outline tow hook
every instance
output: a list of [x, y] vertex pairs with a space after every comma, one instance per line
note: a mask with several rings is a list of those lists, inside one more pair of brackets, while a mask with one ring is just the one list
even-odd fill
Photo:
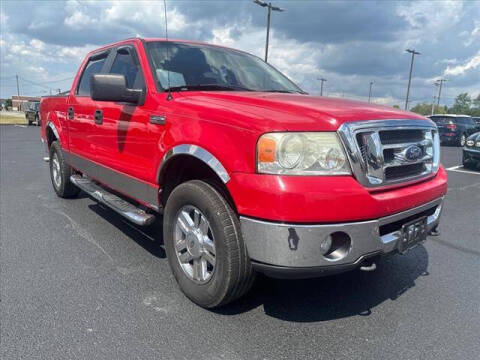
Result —
[[368, 272], [376, 270], [376, 263], [374, 262], [365, 261], [361, 267], [360, 268], [361, 271], [365, 271]]
[[438, 236], [440, 235], [440, 231], [438, 230], [438, 226], [434, 227], [429, 233], [430, 236]]

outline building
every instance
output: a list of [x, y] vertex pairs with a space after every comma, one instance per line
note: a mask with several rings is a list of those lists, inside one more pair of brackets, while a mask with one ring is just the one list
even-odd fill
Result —
[[29, 102], [31, 102], [40, 101], [40, 97], [24, 96], [18, 96], [14, 95], [13, 97], [12, 95], [12, 110], [17, 111], [24, 111], [27, 109]]

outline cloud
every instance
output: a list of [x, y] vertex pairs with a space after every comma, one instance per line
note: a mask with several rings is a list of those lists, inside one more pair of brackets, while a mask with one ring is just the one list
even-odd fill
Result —
[[[317, 95], [319, 91], [318, 76], [327, 78], [324, 90], [329, 95], [366, 99], [370, 80], [375, 82], [373, 90], [375, 101], [390, 104], [403, 102], [406, 90], [410, 61], [406, 48], [413, 47], [423, 53], [415, 59], [411, 92], [414, 101], [430, 101], [433, 91], [433, 79], [447, 75], [451, 78], [446, 88], [446, 99], [461, 91], [479, 92], [480, 74], [477, 61], [480, 49], [480, 8], [475, 1], [311, 1], [304, 0], [289, 1], [278, 0], [275, 4], [285, 8], [286, 12], [273, 12], [269, 61], [307, 91]], [[81, 1], [71, 0], [66, 2], [40, 1], [3, 2], [0, 14], [1, 28], [0, 70], [3, 76], [19, 74], [34, 81], [44, 81], [49, 87], [48, 80], [73, 77], [81, 60], [89, 50], [116, 41], [138, 35], [145, 37], [165, 37], [163, 1]], [[212, 42], [248, 51], [264, 58], [266, 10], [249, 1], [186, 1], [167, 1], [169, 37]], [[0, 85], [1, 96], [13, 93], [15, 85], [3, 80]], [[34, 92], [43, 88], [30, 87], [29, 91]]]
[[480, 50], [478, 53], [463, 64], [452, 67], [448, 66], [444, 73], [445, 76], [451, 75], [454, 76], [463, 75], [468, 71], [477, 69], [480, 70]]

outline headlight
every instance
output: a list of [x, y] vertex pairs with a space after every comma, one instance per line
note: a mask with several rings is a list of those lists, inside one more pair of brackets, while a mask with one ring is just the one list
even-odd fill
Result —
[[472, 140], [467, 140], [466, 145], [470, 147], [474, 145], [475, 142]]
[[426, 154], [432, 156], [432, 160], [431, 163], [426, 163], [427, 170], [431, 170], [434, 174], [438, 171], [440, 163], [440, 141], [438, 131], [434, 130], [426, 132], [425, 137], [428, 140], [430, 140], [432, 145], [424, 147]]
[[475, 145], [476, 147], [480, 147], [480, 141], [477, 141]]
[[351, 171], [343, 148], [336, 133], [332, 132], [312, 132], [298, 133], [291, 132], [287, 133], [271, 133], [262, 135], [257, 144], [257, 171], [260, 173], [293, 175], [350, 175]]

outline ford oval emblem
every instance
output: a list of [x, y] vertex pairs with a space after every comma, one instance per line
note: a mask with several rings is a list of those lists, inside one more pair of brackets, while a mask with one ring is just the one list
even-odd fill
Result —
[[410, 161], [415, 161], [421, 158], [423, 154], [422, 148], [416, 145], [412, 145], [407, 148], [405, 152], [405, 158]]

